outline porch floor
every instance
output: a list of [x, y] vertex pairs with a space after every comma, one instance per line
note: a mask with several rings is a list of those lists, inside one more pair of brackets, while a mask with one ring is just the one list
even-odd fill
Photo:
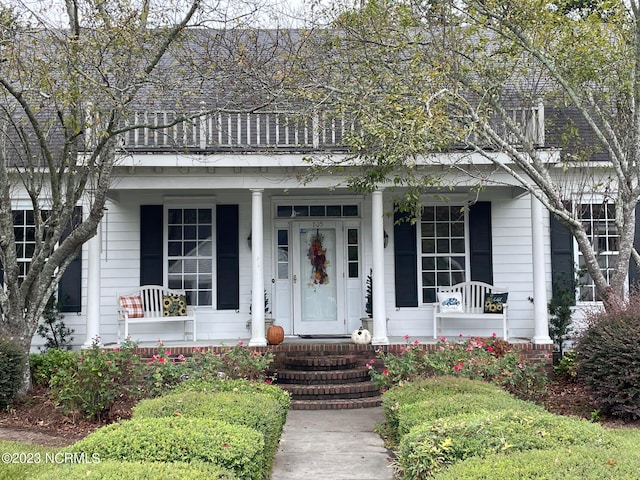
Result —
[[[162, 345], [166, 348], [212, 347], [227, 346], [234, 346], [240, 342], [244, 345], [249, 345], [250, 337], [241, 337], [243, 338], [209, 340], [185, 341], [166, 339], [162, 339]], [[347, 335], [340, 336], [336, 336], [316, 335], [318, 336], [286, 336], [281, 345], [309, 345], [332, 344], [353, 344], [351, 337]], [[438, 343], [432, 336], [424, 337], [412, 337], [408, 339], [410, 343], [417, 341], [421, 344], [426, 345]], [[403, 336], [388, 336], [389, 345], [405, 345], [407, 342]], [[158, 341], [138, 341], [138, 348], [153, 348], [158, 346]], [[528, 344], [532, 341], [527, 338], [509, 338], [509, 343], [514, 344]], [[116, 343], [107, 343], [103, 345], [106, 348], [114, 348], [118, 346]], [[450, 340], [454, 340], [458, 337], [446, 337]], [[467, 336], [460, 339], [466, 340]]]

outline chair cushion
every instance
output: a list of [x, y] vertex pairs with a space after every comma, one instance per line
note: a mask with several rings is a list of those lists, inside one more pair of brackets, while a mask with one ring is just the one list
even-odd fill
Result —
[[120, 296], [120, 304], [123, 309], [125, 309], [129, 318], [144, 318], [144, 310], [142, 300], [139, 295], [133, 295], [129, 296]]
[[167, 317], [180, 316], [187, 316], [186, 306], [187, 307], [185, 295], [163, 295], [163, 316]]
[[440, 312], [463, 312], [462, 299], [461, 293], [457, 292], [438, 292], [438, 300], [440, 307]]

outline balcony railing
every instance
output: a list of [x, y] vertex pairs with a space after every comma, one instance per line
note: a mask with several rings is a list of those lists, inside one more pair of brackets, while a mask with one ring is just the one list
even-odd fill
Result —
[[324, 113], [309, 115], [291, 112], [231, 113], [222, 112], [202, 115], [186, 120], [181, 120], [177, 113], [169, 111], [157, 111], [155, 112], [136, 112], [128, 123], [132, 125], [144, 125], [144, 127], [131, 130], [123, 134], [122, 145], [126, 150], [149, 151], [255, 151], [278, 150], [288, 151], [345, 150], [344, 134], [353, 129], [353, 124], [340, 117], [332, 117]]
[[[347, 149], [345, 135], [356, 130], [355, 123], [343, 117], [332, 116], [325, 112], [306, 114], [293, 112], [219, 113], [205, 114], [184, 120], [184, 116], [172, 111], [145, 111], [134, 113], [125, 125], [144, 125], [122, 134], [122, 149], [134, 152], [233, 152], [270, 151], [293, 152], [320, 151], [343, 151]], [[544, 110], [541, 106], [533, 108], [511, 109], [513, 120], [524, 128], [526, 133], [536, 146], [544, 146]], [[509, 137], [504, 122], [496, 121], [496, 129]], [[515, 136], [511, 136], [514, 144], [518, 144]]]
[[[535, 107], [529, 108], [514, 108], [507, 110], [510, 118], [532, 142], [535, 147], [544, 147], [545, 143], [545, 124], [544, 107], [541, 103]], [[497, 132], [501, 135], [502, 138], [506, 138], [512, 145], [520, 145], [519, 139], [513, 132], [508, 129], [506, 120], [502, 119], [490, 121], [496, 125]]]

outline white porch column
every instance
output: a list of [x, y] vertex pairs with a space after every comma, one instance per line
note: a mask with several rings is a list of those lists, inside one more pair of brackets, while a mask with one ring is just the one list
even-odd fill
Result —
[[252, 219], [251, 242], [252, 268], [252, 288], [251, 297], [252, 301], [251, 310], [251, 338], [249, 342], [249, 346], [267, 346], [264, 318], [264, 277], [263, 212], [262, 197], [263, 189], [251, 189], [252, 195]]
[[376, 190], [372, 195], [372, 225], [371, 229], [372, 239], [372, 307], [373, 323], [372, 344], [377, 345], [385, 345], [389, 344], [387, 333], [386, 313], [385, 306], [386, 303], [384, 265], [384, 236], [383, 213], [383, 195], [382, 190]]
[[86, 338], [82, 348], [87, 348], [91, 347], [94, 341], [100, 334], [100, 316], [101, 312], [100, 308], [101, 292], [101, 247], [102, 245], [101, 224], [98, 224], [96, 235], [87, 242], [88, 250], [88, 258], [87, 273], [88, 277], [87, 294]]
[[545, 262], [544, 255], [544, 234], [545, 228], [543, 218], [543, 204], [533, 195], [531, 195], [532, 249], [533, 283], [534, 313], [534, 336], [531, 343], [538, 344], [552, 344], [549, 334], [548, 315], [547, 307], [548, 303], [546, 287]]

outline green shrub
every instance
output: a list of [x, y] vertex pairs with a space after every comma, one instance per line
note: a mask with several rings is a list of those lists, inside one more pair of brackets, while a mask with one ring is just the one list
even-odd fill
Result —
[[103, 349], [95, 342], [91, 348], [70, 354], [69, 359], [58, 353], [51, 353], [53, 366], [48, 364], [49, 357], [36, 357], [36, 369], [39, 381], [48, 378], [54, 401], [68, 413], [74, 411], [99, 420], [108, 415], [115, 402], [121, 400], [134, 400], [158, 396], [169, 392], [187, 377], [202, 385], [214, 384], [220, 371], [226, 379], [242, 377], [262, 380], [265, 390], [281, 397], [281, 402], [288, 410], [289, 402], [282, 390], [269, 390], [265, 382], [265, 370], [273, 359], [273, 355], [252, 351], [239, 345], [225, 350], [223, 355], [195, 348], [192, 358], [186, 358], [182, 355], [174, 356], [159, 343], [157, 353], [148, 361], [142, 361], [135, 352], [137, 344], [127, 341], [116, 349]]
[[577, 377], [576, 356], [576, 350], [570, 350], [565, 352], [558, 364], [553, 367], [553, 370], [556, 377], [573, 382], [575, 382]]
[[18, 344], [12, 340], [8, 339], [0, 339], [0, 409], [4, 409], [8, 405], [12, 403], [16, 396], [22, 384], [25, 365], [26, 365], [24, 352]]
[[266, 372], [274, 359], [274, 354], [270, 352], [262, 352], [244, 347], [243, 342], [239, 342], [234, 347], [226, 347], [222, 353], [218, 353], [212, 350], [204, 350], [199, 347], [195, 347], [191, 355], [187, 360], [189, 367], [189, 374], [190, 378], [214, 379], [220, 377], [232, 379], [240, 379], [264, 381], [266, 377]]
[[30, 367], [32, 380], [34, 384], [48, 387], [50, 380], [58, 370], [71, 368], [77, 360], [76, 354], [70, 351], [52, 348], [42, 353], [30, 355]]
[[222, 392], [259, 393], [267, 395], [275, 399], [281, 406], [284, 410], [285, 416], [289, 409], [291, 400], [290, 394], [278, 386], [262, 381], [252, 381], [241, 379], [206, 379], [199, 378], [195, 379], [189, 379], [178, 385], [171, 392], [176, 393], [191, 391], [215, 393]]
[[263, 479], [263, 465], [264, 439], [262, 434], [250, 428], [239, 425], [232, 425], [217, 420], [174, 417], [175, 418], [149, 418], [126, 421], [101, 428], [64, 451], [99, 455], [101, 460], [114, 460], [160, 462], [207, 462], [215, 464], [232, 471], [241, 479]]
[[426, 423], [431, 423], [443, 418], [459, 415], [478, 414], [492, 414], [507, 409], [516, 409], [533, 412], [544, 412], [543, 408], [533, 403], [520, 400], [503, 391], [497, 391], [490, 394], [472, 394], [468, 393], [438, 396], [420, 402], [403, 405], [399, 407], [397, 415], [399, 422], [395, 438], [397, 441], [408, 433], [415, 426]]
[[95, 341], [91, 348], [75, 353], [75, 362], [66, 364], [57, 369], [50, 379], [51, 392], [55, 402], [67, 412], [77, 411], [92, 418], [101, 419], [110, 409], [117, 400], [123, 398], [140, 398], [144, 391], [144, 365], [137, 356], [133, 354], [133, 345], [116, 350], [104, 350]]
[[[0, 480], [17, 480], [30, 479], [39, 472], [55, 470], [50, 463], [46, 464], [46, 454], [52, 455], [58, 452], [59, 448], [32, 445], [24, 443], [6, 441], [0, 440], [0, 453], [5, 453], [14, 454], [13, 456], [5, 458], [0, 463]], [[22, 457], [16, 455], [22, 454]]]
[[640, 346], [640, 294], [636, 293], [629, 298], [628, 303], [621, 303], [607, 311], [591, 314], [588, 326], [579, 339], [576, 347], [577, 355], [577, 366], [579, 381], [586, 383], [594, 391], [594, 399], [598, 408], [605, 414], [625, 418], [636, 419], [640, 418]]
[[561, 448], [572, 445], [584, 445], [595, 446], [611, 441], [604, 429], [599, 425], [573, 418], [544, 413], [519, 410], [507, 410], [497, 413], [449, 417], [433, 423], [427, 423], [417, 426], [402, 438], [398, 451], [398, 464], [405, 479], [422, 479], [451, 464], [472, 457], [483, 457], [496, 453], [510, 453], [524, 450]]
[[81, 480], [85, 479], [96, 480], [132, 480], [149, 479], [176, 480], [200, 480], [204, 478], [212, 480], [233, 480], [237, 478], [234, 474], [214, 464], [198, 463], [182, 463], [178, 462], [170, 463], [144, 462], [121, 462], [109, 460], [94, 464], [68, 464], [51, 466], [46, 470], [34, 477], [34, 480], [57, 480], [61, 478], [68, 480]]
[[437, 343], [434, 351], [429, 352], [422, 348], [417, 340], [410, 342], [409, 337], [405, 335], [406, 345], [402, 346], [399, 353], [379, 352], [378, 357], [384, 363], [384, 368], [381, 372], [373, 368], [373, 359], [369, 365], [371, 378], [382, 391], [401, 383], [427, 377], [447, 375], [487, 381], [499, 385], [520, 398], [531, 400], [541, 398], [545, 390], [547, 377], [541, 363], [531, 363], [526, 360], [505, 341], [494, 336], [490, 338], [469, 338], [465, 340], [448, 341], [443, 338]]
[[39, 324], [36, 331], [40, 337], [46, 340], [44, 348], [40, 347], [38, 348], [45, 351], [51, 349], [70, 350], [74, 338], [70, 335], [74, 334], [74, 329], [68, 328], [63, 320], [64, 314], [61, 313], [69, 298], [58, 299], [53, 295], [49, 298], [42, 315], [42, 323]]
[[465, 378], [442, 376], [408, 382], [396, 386], [385, 392], [382, 397], [382, 404], [386, 424], [392, 432], [397, 432], [399, 425], [398, 413], [400, 406], [419, 402], [441, 396], [448, 396], [463, 393], [482, 395], [490, 395], [503, 392], [499, 387], [485, 382]]
[[267, 395], [259, 393], [221, 392], [214, 394], [199, 392], [185, 392], [170, 394], [156, 398], [142, 401], [133, 408], [133, 419], [171, 417], [179, 416], [189, 418], [208, 418], [222, 421], [236, 425], [241, 425], [252, 428], [263, 434], [265, 451], [265, 471], [270, 471], [276, 452], [286, 417], [278, 401]]
[[585, 446], [573, 446], [569, 448], [564, 447], [551, 450], [534, 450], [505, 455], [491, 455], [484, 458], [471, 458], [450, 467], [434, 476], [434, 480], [517, 480], [528, 479], [551, 480], [561, 479], [566, 480], [628, 480], [637, 479], [640, 471], [640, 451], [636, 448], [623, 449], [611, 447]]
[[74, 353], [73, 361], [64, 361], [55, 371], [49, 381], [54, 401], [67, 412], [76, 411], [92, 418], [100, 420], [109, 413], [115, 402], [121, 400], [136, 400], [142, 398], [156, 396], [165, 393], [178, 383], [185, 374], [186, 364], [183, 357], [171, 358], [171, 352], [164, 350], [160, 344], [158, 355], [154, 355], [150, 361], [143, 361], [135, 352], [137, 345], [132, 342], [126, 342], [116, 349], [103, 349], [95, 342], [90, 348]]

